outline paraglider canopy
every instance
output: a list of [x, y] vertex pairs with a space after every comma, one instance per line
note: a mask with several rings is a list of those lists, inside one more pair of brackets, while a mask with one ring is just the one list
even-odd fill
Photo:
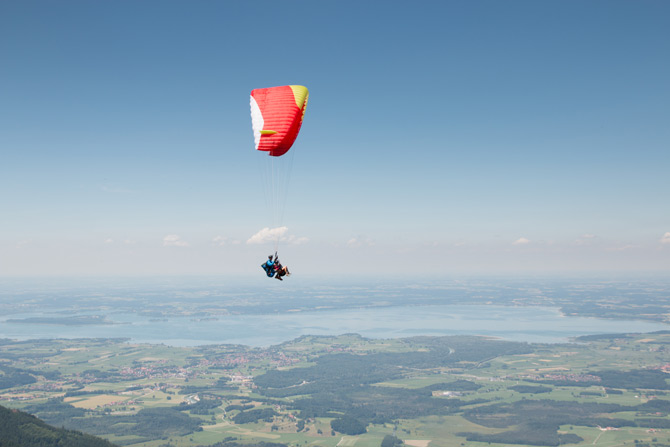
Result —
[[309, 94], [307, 87], [295, 85], [256, 89], [252, 90], [250, 100], [252, 124], [256, 150], [267, 151], [269, 156], [278, 157], [284, 155], [292, 146], [300, 130]]
[[[309, 94], [307, 87], [297, 85], [282, 86], [256, 89], [252, 90], [250, 98], [251, 116], [255, 147], [257, 151], [267, 152], [270, 157], [257, 157], [262, 173], [266, 202], [271, 215], [268, 223], [272, 224], [274, 236], [274, 250], [277, 251], [282, 232], [277, 230], [287, 230], [282, 224], [284, 211], [291, 171], [293, 157], [295, 150], [285, 156], [294, 143], [301, 127]], [[288, 269], [278, 276], [276, 274], [279, 269], [265, 271], [270, 276], [279, 279], [283, 276], [289, 274]]]

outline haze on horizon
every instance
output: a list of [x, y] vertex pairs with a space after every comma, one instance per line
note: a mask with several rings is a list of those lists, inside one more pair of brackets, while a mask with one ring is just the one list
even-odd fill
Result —
[[670, 149], [670, 29], [667, 25], [670, 3], [658, 1], [561, 1], [387, 2], [383, 8], [361, 2], [184, 2], [151, 0], [139, 2], [28, 1], [0, 3], [0, 275], [131, 275], [218, 274], [263, 276], [258, 266], [272, 248], [262, 240], [268, 226], [249, 117], [248, 95], [252, 88], [298, 83], [310, 88], [310, 100], [296, 151], [286, 212], [280, 254], [298, 275], [422, 275], [559, 272], [574, 273], [616, 272], [668, 274], [670, 266]]

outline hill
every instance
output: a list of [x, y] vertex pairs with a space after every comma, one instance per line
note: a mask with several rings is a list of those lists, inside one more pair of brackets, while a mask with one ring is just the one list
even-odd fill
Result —
[[98, 447], [111, 447], [115, 445], [102, 439], [76, 431], [56, 428], [49, 425], [37, 418], [21, 411], [8, 409], [0, 405], [0, 447]]

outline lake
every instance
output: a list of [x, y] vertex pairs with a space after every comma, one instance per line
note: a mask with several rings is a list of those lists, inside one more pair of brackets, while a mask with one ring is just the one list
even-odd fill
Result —
[[[131, 313], [113, 313], [105, 316], [109, 324], [50, 324], [31, 322], [8, 322], [9, 317], [0, 317], [0, 338], [20, 339], [81, 338], [128, 338], [132, 341], [175, 346], [193, 346], [211, 344], [239, 344], [262, 347], [278, 344], [306, 335], [337, 335], [347, 333], [356, 333], [368, 338], [401, 338], [422, 335], [479, 335], [497, 337], [507, 340], [546, 343], [568, 342], [571, 337], [591, 334], [636, 332], [643, 333], [670, 329], [669, 325], [639, 320], [610, 320], [580, 317], [565, 317], [556, 308], [540, 307], [523, 307], [488, 305], [424, 305], [332, 310], [251, 315], [230, 315], [205, 318], [176, 317], [166, 318], [151, 318]], [[48, 314], [33, 312], [10, 316], [13, 320], [43, 317]]]

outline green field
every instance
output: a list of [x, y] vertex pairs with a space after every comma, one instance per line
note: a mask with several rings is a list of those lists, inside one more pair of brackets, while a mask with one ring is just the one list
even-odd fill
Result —
[[[49, 423], [95, 434], [118, 444], [148, 447], [170, 446], [191, 447], [227, 442], [229, 446], [262, 442], [295, 446], [379, 447], [385, 436], [394, 434], [408, 445], [419, 447], [530, 445], [620, 446], [653, 447], [670, 446], [670, 333], [612, 336], [567, 344], [539, 345], [498, 341], [479, 337], [421, 337], [393, 340], [368, 340], [355, 335], [335, 337], [307, 337], [266, 349], [222, 345], [187, 348], [127, 343], [123, 340], [60, 340], [16, 342], [4, 339], [0, 344], [0, 404], [32, 413]], [[333, 430], [330, 422], [342, 418], [362, 425], [365, 433], [349, 434]]]

